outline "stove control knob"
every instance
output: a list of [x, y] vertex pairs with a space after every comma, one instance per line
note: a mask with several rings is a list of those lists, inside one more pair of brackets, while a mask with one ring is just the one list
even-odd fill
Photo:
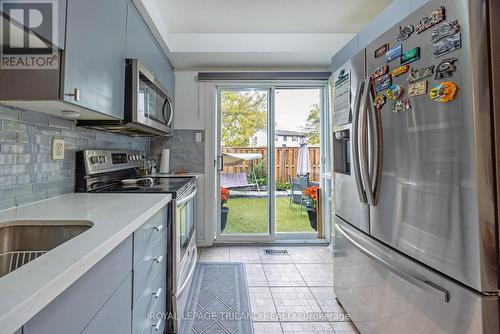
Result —
[[91, 158], [90, 156], [90, 161], [93, 165], [94, 164], [97, 162], [97, 157], [93, 156]]
[[105, 161], [105, 157], [103, 156], [99, 156], [99, 163], [104, 163]]

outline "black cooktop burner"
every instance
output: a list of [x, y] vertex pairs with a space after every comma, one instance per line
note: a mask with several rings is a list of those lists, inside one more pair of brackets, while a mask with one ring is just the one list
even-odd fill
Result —
[[194, 181], [194, 177], [170, 177], [166, 178], [158, 177], [152, 177], [154, 178], [140, 180], [136, 183], [128, 184], [121, 183], [109, 188], [103, 189], [99, 192], [120, 192], [143, 193], [165, 193], [178, 194], [183, 192], [183, 188], [187, 187], [190, 183]]

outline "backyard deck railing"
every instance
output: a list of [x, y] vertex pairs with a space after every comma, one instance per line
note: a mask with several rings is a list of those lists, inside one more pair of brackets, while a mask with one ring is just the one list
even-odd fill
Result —
[[[276, 161], [275, 170], [276, 180], [282, 182], [287, 182], [289, 177], [296, 177], [298, 155], [299, 147], [281, 147], [276, 149], [275, 156]], [[267, 159], [267, 155], [268, 149], [265, 147], [223, 147], [222, 149], [223, 153], [260, 153], [263, 158], [251, 162], [243, 160], [241, 164], [229, 166], [224, 166], [223, 173], [247, 173], [249, 170], [251, 165], [257, 166], [263, 159]], [[320, 178], [320, 147], [309, 147], [309, 155], [311, 166], [310, 178], [318, 182]]]

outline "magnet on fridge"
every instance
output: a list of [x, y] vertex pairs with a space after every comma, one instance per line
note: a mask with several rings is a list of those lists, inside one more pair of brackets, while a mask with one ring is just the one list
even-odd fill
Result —
[[417, 60], [420, 59], [420, 47], [416, 47], [416, 48], [409, 50], [403, 53], [401, 57], [401, 65], [403, 65], [408, 64]]
[[451, 77], [453, 73], [456, 69], [456, 66], [453, 64], [459, 59], [455, 58], [447, 58], [442, 61], [436, 66], [435, 76], [434, 79], [437, 80], [446, 78]]
[[393, 100], [397, 100], [401, 97], [403, 93], [403, 89], [401, 86], [397, 85], [391, 85], [385, 95], [386, 95], [388, 99]]
[[405, 98], [405, 99], [395, 102], [394, 107], [393, 105], [392, 112], [394, 113], [398, 113], [403, 110], [410, 110], [411, 108], [411, 104], [408, 98]]
[[433, 11], [429, 16], [422, 18], [416, 28], [416, 33], [419, 34], [437, 24], [445, 20], [446, 17], [445, 12], [445, 7], [441, 6], [440, 8]]
[[402, 51], [402, 45], [400, 44], [387, 51], [385, 55], [386, 55], [386, 59], [388, 63], [389, 62], [400, 57], [401, 57]]
[[395, 77], [396, 77], [405, 73], [410, 69], [410, 66], [408, 65], [403, 65], [397, 68], [392, 71], [392, 76]]
[[370, 76], [371, 79], [373, 80], [380, 77], [384, 75], [388, 72], [389, 68], [388, 65], [384, 65], [375, 69], [375, 70]]
[[420, 81], [415, 83], [409, 84], [408, 89], [408, 96], [413, 97], [423, 95], [427, 93], [428, 81]]
[[374, 102], [375, 106], [378, 110], [382, 110], [381, 109], [386, 102], [386, 96], [382, 94], [376, 96]]
[[457, 34], [447, 37], [443, 38], [433, 45], [432, 50], [433, 48], [433, 55], [437, 57], [443, 56], [443, 55], [458, 49], [462, 47], [461, 40], [461, 33], [455, 33]]
[[431, 42], [434, 43], [442, 39], [443, 38], [452, 36], [459, 32], [460, 32], [460, 26], [457, 19], [449, 22], [443, 23], [438, 26], [432, 30]]
[[407, 39], [412, 35], [415, 30], [414, 26], [412, 25], [407, 25], [403, 26], [400, 26], [399, 29], [399, 34], [397, 38], [397, 41], [403, 41]]
[[447, 82], [442, 82], [437, 85], [438, 86], [433, 87], [429, 93], [430, 99], [437, 102], [445, 103], [453, 100], [455, 96], [458, 89], [458, 88], [457, 84], [451, 81], [445, 81]]
[[375, 58], [378, 58], [384, 55], [389, 49], [389, 43], [387, 43], [383, 45], [376, 49], [374, 53], [375, 53]]
[[408, 76], [408, 81], [409, 83], [413, 83], [422, 79], [432, 76], [434, 73], [435, 64], [430, 66], [417, 69], [410, 69], [410, 72]]
[[392, 82], [392, 78], [390, 74], [385, 74], [385, 75], [376, 79], [374, 83], [375, 85], [375, 90], [377, 93], [387, 89], [391, 86]]

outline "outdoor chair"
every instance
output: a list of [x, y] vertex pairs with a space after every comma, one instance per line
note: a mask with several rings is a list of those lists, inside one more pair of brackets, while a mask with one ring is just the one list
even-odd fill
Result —
[[230, 173], [232, 174], [225, 173], [227, 174], [222, 173], [220, 176], [220, 186], [231, 190], [235, 190], [239, 189], [244, 190], [252, 188], [256, 186], [256, 184], [254, 183], [249, 183], [248, 181], [247, 174], [245, 173]]
[[291, 177], [289, 177], [290, 187], [290, 197], [289, 206], [292, 207], [294, 203], [295, 204], [300, 204], [301, 206], [301, 213], [306, 202], [306, 198], [303, 193], [303, 190], [307, 189], [309, 185], [309, 182], [307, 178], [303, 176], [300, 176], [297, 178], [292, 179]]

